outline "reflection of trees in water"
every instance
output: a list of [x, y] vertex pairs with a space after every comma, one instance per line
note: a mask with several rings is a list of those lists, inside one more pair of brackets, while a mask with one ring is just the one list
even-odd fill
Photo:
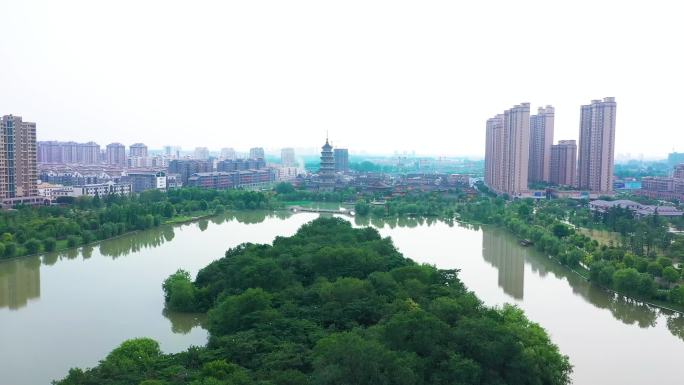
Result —
[[164, 239], [168, 242], [169, 242], [173, 240], [175, 236], [175, 233], [173, 227], [169, 226], [166, 226], [162, 228], [161, 229]]
[[[635, 324], [642, 328], [652, 327], [656, 325], [659, 314], [658, 309], [643, 303], [619, 295], [615, 295], [591, 284], [577, 274], [560, 265], [555, 261], [531, 249], [520, 246], [511, 235], [498, 229], [485, 229], [483, 233], [483, 258], [499, 269], [499, 284], [506, 293], [515, 297], [516, 291], [522, 293], [520, 285], [523, 285], [524, 262], [529, 263], [531, 270], [542, 277], [549, 273], [553, 274], [557, 279], [566, 280], [575, 294], [580, 296], [596, 307], [610, 311], [614, 318], [628, 325]], [[511, 273], [502, 275], [502, 270], [511, 268]], [[519, 284], [516, 273], [520, 275]]]
[[31, 257], [25, 257], [4, 261], [0, 263], [0, 309], [6, 307], [12, 310], [19, 309], [27, 305], [28, 300], [35, 299], [40, 297], [40, 271], [41, 259], [36, 255]]
[[58, 252], [53, 252], [42, 255], [42, 263], [45, 265], [50, 266], [54, 265], [57, 261], [59, 257], [59, 256]]
[[204, 232], [208, 227], [209, 221], [206, 219], [200, 219], [198, 222], [198, 226], [200, 230], [200, 231]]
[[288, 210], [278, 210], [273, 213], [274, 217], [280, 219], [286, 219], [292, 216], [294, 214]]
[[355, 216], [354, 219], [354, 224], [358, 226], [363, 226], [365, 227], [370, 225], [370, 218], [366, 216]]
[[81, 253], [84, 259], [88, 259], [92, 257], [92, 253], [94, 249], [95, 248], [91, 245], [87, 245], [83, 247], [82, 246]]
[[217, 215], [210, 218], [211, 223], [216, 225], [220, 225], [224, 223], [226, 219], [225, 215]]
[[99, 249], [102, 255], [114, 258], [127, 255], [131, 253], [140, 251], [144, 248], [154, 248], [160, 246], [168, 240], [174, 239], [173, 228], [168, 225], [163, 228], [153, 229], [101, 242]]
[[207, 317], [205, 313], [186, 313], [170, 311], [164, 308], [162, 312], [163, 316], [171, 321], [171, 329], [174, 334], [187, 334], [195, 327], [201, 327], [205, 329]]
[[262, 223], [271, 212], [263, 210], [255, 210], [253, 211], [242, 211], [228, 212], [225, 216], [226, 220], [237, 220], [239, 223], [252, 224]]
[[582, 286], [584, 286], [583, 290], [572, 290], [576, 293], [578, 293], [596, 307], [610, 311], [614, 318], [627, 325], [637, 325], [641, 328], [646, 328], [655, 326], [658, 319], [658, 309], [642, 302], [636, 301], [627, 297], [609, 292], [592, 285], [585, 281]]
[[669, 331], [675, 336], [683, 340], [684, 340], [684, 315], [680, 314], [676, 314], [668, 316], [666, 323]]
[[655, 326], [658, 316], [658, 310], [641, 302], [632, 300], [626, 297], [614, 294], [592, 284], [578, 274], [571, 271], [557, 262], [539, 253], [530, 252], [526, 260], [530, 265], [532, 270], [539, 273], [541, 277], [550, 272], [558, 279], [567, 281], [574, 294], [579, 295], [588, 302], [598, 308], [610, 311], [614, 318], [626, 324], [630, 325], [635, 324], [642, 328], [652, 327]]
[[522, 299], [524, 294], [524, 263], [527, 250], [517, 245], [511, 237], [507, 237], [499, 231], [495, 230], [487, 230], [483, 232], [483, 259], [488, 262], [498, 270], [498, 285], [503, 289], [505, 293], [516, 299]]

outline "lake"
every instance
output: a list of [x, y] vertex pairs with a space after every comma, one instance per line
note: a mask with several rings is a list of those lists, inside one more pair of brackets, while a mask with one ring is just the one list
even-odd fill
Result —
[[[176, 226], [167, 226], [135, 233], [74, 250], [0, 262], [0, 384], [39, 385], [64, 377], [70, 367], [91, 367], [126, 339], [145, 336], [157, 339], [165, 352], [177, 352], [206, 342], [207, 333], [202, 327], [203, 316], [165, 312], [161, 283], [180, 267], [194, 274], [211, 261], [221, 257], [227, 249], [244, 242], [270, 243], [275, 237], [293, 235], [301, 225], [316, 218], [319, 214], [252, 211], [233, 213]], [[500, 229], [418, 219], [366, 220], [354, 218], [354, 226], [374, 226], [385, 236], [390, 236], [399, 250], [407, 257], [442, 268], [458, 268], [462, 282], [488, 305], [515, 304], [524, 309], [530, 319], [542, 325], [575, 367], [573, 376], [574, 384], [645, 384], [656, 380], [660, 384], [682, 384], [681, 371], [678, 365], [684, 355], [684, 318], [607, 292], [592, 286], [582, 278], [532, 249], [520, 246], [514, 238]]]

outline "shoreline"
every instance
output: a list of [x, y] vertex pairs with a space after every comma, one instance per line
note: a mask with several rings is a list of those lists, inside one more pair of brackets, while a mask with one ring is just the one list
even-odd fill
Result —
[[[549, 259], [570, 272], [575, 274], [591, 285], [595, 286], [613, 295], [618, 295], [639, 303], [656, 308], [662, 311], [667, 311], [679, 314], [684, 316], [684, 308], [679, 309], [668, 306], [666, 303], [660, 304], [616, 291], [593, 282], [584, 275], [575, 269], [563, 264], [556, 258], [549, 255], [544, 255]], [[150, 229], [144, 230], [133, 230], [110, 238], [94, 241], [89, 243], [48, 252], [43, 252], [12, 257], [13, 258], [0, 259], [0, 263], [7, 261], [11, 261], [29, 257], [38, 257], [52, 253], [59, 253], [71, 250], [77, 250], [83, 247], [94, 246], [102, 242], [116, 239]], [[167, 225], [169, 226], [182, 225], [199, 221], [199, 220], [212, 218], [226, 213], [232, 211], [227, 209], [224, 213], [219, 214], [213, 213], [194, 216], [176, 221], [171, 220], [160, 224], [157, 228]], [[434, 218], [440, 220], [446, 220], [450, 219], [462, 226], [489, 226], [503, 229], [508, 234], [515, 237], [518, 236], [503, 226], [494, 224], [489, 224], [478, 222], [463, 221], [457, 217], [450, 218], [446, 218], [438, 216], [424, 218]], [[283, 207], [262, 210], [272, 212], [283, 211], [294, 214], [305, 213], [301, 211], [292, 212], [288, 207], [297, 206], [288, 202], [284, 202]], [[371, 215], [358, 217], [361, 218], [374, 219]], [[324, 202], [312, 201], [309, 203], [336, 203], [334, 202]], [[231, 210], [238, 212], [251, 211], [255, 210]], [[392, 217], [381, 217], [376, 219], [385, 220]], [[588, 273], [588, 269], [583, 270]], [[392, 218], [400, 218], [396, 216]]]

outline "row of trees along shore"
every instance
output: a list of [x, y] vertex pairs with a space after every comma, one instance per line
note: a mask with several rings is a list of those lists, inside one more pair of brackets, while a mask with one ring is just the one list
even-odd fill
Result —
[[271, 194], [240, 190], [206, 190], [186, 188], [165, 192], [151, 190], [127, 197], [113, 195], [92, 198], [86, 197], [61, 199], [60, 205], [46, 206], [20, 206], [12, 210], [0, 210], [0, 259], [45, 252], [60, 250], [114, 237], [131, 231], [147, 229], [165, 223], [187, 220], [197, 216], [223, 212], [227, 209], [268, 209], [276, 207], [278, 203], [273, 200]]
[[[199, 216], [220, 213], [227, 209], [272, 209], [282, 207], [284, 202], [311, 201], [347, 202], [357, 200], [355, 211], [360, 217], [415, 216], [438, 217], [449, 219], [456, 217], [464, 221], [504, 226], [519, 237], [533, 242], [536, 248], [556, 258], [598, 284], [635, 297], [684, 307], [684, 284], [680, 264], [684, 251], [684, 236], [668, 231], [684, 227], [682, 218], [667, 219], [657, 216], [638, 218], [628, 209], [614, 208], [605, 213], [590, 213], [587, 201], [565, 200], [523, 200], [509, 201], [493, 196], [483, 186], [481, 195], [469, 195], [457, 189], [444, 193], [416, 193], [392, 198], [377, 205], [380, 195], [360, 199], [353, 189], [322, 193], [296, 189], [288, 183], [280, 183], [271, 193], [240, 190], [207, 190], [187, 188], [162, 192], [153, 190], [127, 197], [111, 195], [105, 197], [66, 199], [59, 206], [19, 207], [14, 210], [0, 212], [0, 259], [65, 249], [117, 236], [128, 232], [191, 219]], [[607, 236], [608, 240], [600, 244], [588, 230]]]
[[530, 322], [517, 307], [487, 308], [473, 293], [466, 290], [454, 270], [439, 270], [432, 266], [418, 264], [402, 256], [387, 237], [383, 239], [374, 228], [353, 229], [344, 219], [320, 218], [301, 227], [293, 237], [276, 237], [272, 245], [244, 244], [227, 251], [224, 257], [204, 267], [193, 281], [187, 272], [179, 271], [162, 283], [168, 309], [208, 313], [209, 342], [205, 347], [193, 347], [178, 354], [163, 354], [155, 341], [144, 338], [126, 341], [90, 370], [73, 369], [57, 385], [105, 385], [112, 384], [157, 385], [185, 384], [196, 385], [239, 384], [281, 385], [476, 384], [566, 384], [570, 382], [571, 366], [539, 325]]
[[367, 201], [359, 201], [355, 207], [356, 215], [380, 217], [403, 215], [455, 217], [466, 222], [503, 226], [519, 238], [531, 241], [536, 249], [555, 258], [561, 263], [573, 269], [597, 284], [639, 299], [670, 305], [680, 309], [684, 309], [684, 277], [681, 265], [684, 254], [684, 236], [671, 230], [684, 228], [684, 220], [680, 218], [666, 218], [658, 216], [638, 217], [629, 210], [617, 207], [611, 209], [604, 213], [590, 212], [587, 201], [566, 199], [542, 200], [523, 199], [510, 201], [491, 194], [482, 186], [483, 195], [468, 195], [455, 191], [450, 194], [415, 194], [394, 198], [381, 204], [371, 204]]

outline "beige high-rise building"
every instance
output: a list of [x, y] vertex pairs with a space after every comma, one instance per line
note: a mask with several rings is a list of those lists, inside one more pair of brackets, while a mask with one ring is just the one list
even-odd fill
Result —
[[577, 145], [575, 140], [560, 140], [557, 145], [553, 145], [551, 148], [550, 173], [550, 182], [557, 185], [564, 186], [575, 186], [577, 162]]
[[147, 158], [148, 156], [148, 148], [145, 144], [141, 143], [134, 143], [136, 144], [132, 144], [129, 148], [129, 156], [132, 157]]
[[7, 115], [0, 118], [0, 198], [6, 199], [38, 196], [37, 185], [37, 162], [36, 139], [36, 123], [24, 122], [20, 116]]
[[530, 115], [530, 132], [529, 167], [528, 174], [529, 182], [550, 182], [551, 147], [553, 143], [554, 129], [554, 108], [551, 106], [544, 107], [539, 107], [537, 115]]
[[502, 133], [503, 127], [503, 114], [499, 114], [494, 117], [487, 120], [486, 127], [485, 171], [484, 176], [486, 185], [493, 190], [502, 185], [501, 177], [502, 171], [501, 161], [502, 155], [502, 145], [503, 137]]
[[126, 159], [126, 155], [125, 146], [120, 143], [111, 143], [106, 146], [106, 163], [110, 165], [120, 166], [121, 167], [125, 167], [127, 162]]
[[220, 158], [223, 160], [233, 160], [237, 159], [235, 150], [232, 148], [222, 148], [220, 151]]
[[295, 152], [294, 148], [282, 148], [281, 151], [281, 165], [289, 167], [296, 166]]
[[486, 134], [485, 169], [485, 184], [496, 192], [516, 196], [528, 191], [529, 143], [529, 126], [530, 112], [529, 103], [522, 103], [487, 121]]
[[602, 100], [594, 100], [588, 105], [581, 106], [580, 133], [578, 161], [578, 188], [598, 193], [610, 193], [614, 190], [612, 185], [614, 166], [615, 131], [616, 117], [616, 103], [614, 97], [607, 97]]

